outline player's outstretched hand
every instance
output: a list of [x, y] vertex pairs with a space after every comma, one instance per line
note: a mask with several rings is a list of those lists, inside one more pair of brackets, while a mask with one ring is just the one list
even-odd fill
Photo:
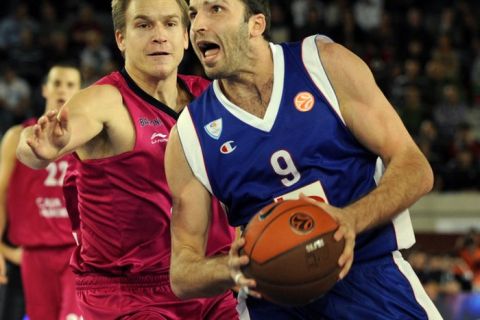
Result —
[[347, 214], [343, 209], [335, 207], [323, 202], [317, 201], [309, 197], [302, 195], [299, 197], [320, 207], [334, 218], [339, 226], [337, 231], [335, 232], [334, 237], [339, 242], [342, 238], [345, 239], [345, 246], [343, 251], [339, 258], [338, 263], [342, 269], [339, 275], [339, 279], [343, 279], [348, 273], [353, 263], [356, 234], [355, 229], [355, 223], [352, 219], [352, 216]]
[[233, 242], [230, 250], [229, 255], [228, 265], [230, 270], [230, 274], [236, 286], [238, 286], [241, 292], [245, 293], [257, 298], [261, 298], [261, 294], [253, 289], [256, 287], [256, 283], [254, 279], [250, 279], [246, 277], [241, 271], [241, 267], [246, 266], [249, 262], [249, 257], [246, 255], [239, 255], [239, 250], [243, 247], [245, 243], [245, 238], [241, 237]]
[[70, 139], [70, 133], [68, 129], [68, 116], [66, 110], [59, 112], [56, 109], [48, 112], [37, 121], [32, 130], [30, 136], [27, 137], [27, 143], [30, 147], [37, 158], [44, 160], [53, 160], [57, 158], [62, 148], [66, 146]]

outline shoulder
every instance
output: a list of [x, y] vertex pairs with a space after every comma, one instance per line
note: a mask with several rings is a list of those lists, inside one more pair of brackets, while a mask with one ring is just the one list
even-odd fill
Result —
[[90, 106], [95, 107], [108, 108], [109, 106], [122, 105], [123, 101], [122, 96], [118, 88], [112, 85], [108, 84], [96, 84], [81, 90], [72, 97], [70, 102], [65, 105], [67, 106], [80, 105], [84, 107], [88, 107]]
[[6, 152], [10, 152], [14, 154], [20, 139], [21, 133], [24, 127], [21, 125], [16, 125], [7, 130], [2, 139], [1, 142], [2, 153]]
[[348, 49], [341, 45], [321, 37], [317, 37], [316, 42], [318, 52], [322, 64], [339, 98], [347, 96], [351, 98], [361, 98], [362, 93], [367, 93], [369, 87], [373, 86], [375, 82], [372, 73], [366, 63], [358, 56]]
[[19, 140], [21, 133], [24, 127], [25, 126], [19, 125], [15, 125], [6, 131], [2, 139], [2, 141], [6, 141]]
[[178, 77], [185, 83], [187, 87], [194, 96], [197, 97], [203, 93], [209, 85], [210, 81], [202, 77], [193, 75], [187, 75], [179, 74]]

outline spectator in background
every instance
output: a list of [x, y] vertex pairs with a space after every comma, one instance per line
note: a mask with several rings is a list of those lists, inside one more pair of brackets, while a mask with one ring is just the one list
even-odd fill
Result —
[[450, 36], [446, 34], [438, 36], [436, 46], [432, 50], [432, 59], [440, 63], [445, 69], [445, 75], [448, 80], [454, 82], [458, 81], [460, 77], [459, 73], [460, 67], [460, 59], [457, 51], [453, 48], [452, 44], [452, 40]]
[[16, 46], [20, 43], [21, 31], [27, 29], [33, 32], [38, 32], [38, 23], [30, 16], [29, 12], [29, 8], [26, 2], [19, 2], [13, 14], [8, 16], [0, 21], [0, 49], [8, 51], [12, 47]]
[[463, 149], [456, 153], [454, 157], [448, 161], [441, 174], [443, 181], [443, 190], [447, 191], [464, 190], [479, 190], [479, 185], [480, 173], [478, 167], [474, 162], [473, 154], [468, 150]]
[[399, 105], [398, 112], [407, 129], [412, 136], [417, 136], [423, 121], [428, 118], [428, 108], [423, 104], [420, 90], [418, 86], [414, 84], [410, 84], [405, 87], [403, 91], [403, 101]]
[[308, 12], [314, 8], [319, 12], [323, 12], [324, 8], [323, 6], [323, 2], [318, 0], [293, 0], [290, 4], [290, 9], [292, 13], [293, 21], [293, 27], [298, 29], [303, 27], [306, 25], [307, 21]]
[[86, 3], [82, 3], [77, 18], [73, 22], [70, 28], [69, 34], [73, 37], [73, 47], [78, 50], [82, 48], [86, 45], [87, 41], [87, 35], [89, 31], [94, 30], [102, 34], [103, 30], [100, 21], [96, 17], [95, 13], [92, 8], [90, 4]]
[[42, 48], [35, 37], [32, 31], [28, 29], [22, 29], [20, 35], [20, 40], [19, 44], [8, 51], [8, 60], [10, 64], [14, 66], [19, 76], [26, 80], [31, 86], [36, 87], [40, 84], [44, 69], [43, 61], [45, 56]]
[[425, 85], [424, 96], [425, 102], [429, 107], [433, 108], [440, 103], [443, 92], [443, 88], [448, 82], [446, 76], [446, 71], [444, 66], [439, 61], [433, 60], [429, 60], [425, 67]]
[[[323, 18], [322, 14], [318, 10], [316, 6], [312, 6], [307, 13], [305, 24], [301, 27], [296, 30], [296, 39], [300, 40], [314, 33], [322, 33], [325, 29]], [[272, 11], [272, 24], [273, 26], [274, 11]], [[284, 40], [280, 41], [273, 41], [277, 43], [284, 42]]]
[[454, 84], [448, 84], [443, 87], [442, 95], [444, 99], [436, 106], [433, 112], [434, 120], [440, 131], [441, 135], [448, 139], [452, 138], [456, 129], [461, 123], [465, 123], [467, 120], [467, 107], [461, 97], [458, 86]]
[[422, 72], [421, 66], [418, 60], [408, 59], [404, 62], [403, 73], [397, 76], [393, 81], [391, 89], [391, 98], [394, 104], [401, 104], [403, 99], [405, 98], [405, 91], [408, 86], [416, 86], [420, 92], [420, 96], [426, 85], [426, 79], [422, 76]]
[[355, 20], [358, 24], [361, 29], [365, 32], [373, 32], [377, 30], [380, 25], [383, 13], [383, 0], [358, 0], [354, 3], [353, 10]]
[[460, 238], [457, 244], [458, 252], [459, 256], [463, 259], [473, 272], [473, 285], [476, 290], [480, 290], [480, 240], [478, 232], [474, 229], [472, 229], [462, 238]]
[[272, 2], [270, 6], [271, 6], [271, 41], [277, 43], [275, 42], [279, 42], [290, 41], [291, 35], [291, 29], [286, 18], [286, 11], [284, 7], [281, 3], [277, 2]]
[[7, 65], [4, 69], [3, 76], [0, 80], [0, 123], [1, 131], [3, 132], [14, 123], [20, 122], [28, 115], [29, 111], [31, 89], [29, 83], [18, 76], [16, 72], [12, 67]]
[[471, 125], [467, 123], [461, 123], [455, 132], [454, 137], [450, 144], [449, 149], [450, 157], [454, 157], [460, 152], [465, 150], [471, 153], [473, 157], [474, 165], [480, 165], [480, 141], [477, 140], [475, 136]]
[[103, 34], [97, 30], [93, 29], [85, 33], [85, 45], [84, 49], [80, 52], [80, 62], [82, 69], [86, 68], [90, 68], [94, 73], [96, 78], [99, 78], [107, 73], [109, 67], [111, 63], [111, 54], [107, 47], [103, 43]]

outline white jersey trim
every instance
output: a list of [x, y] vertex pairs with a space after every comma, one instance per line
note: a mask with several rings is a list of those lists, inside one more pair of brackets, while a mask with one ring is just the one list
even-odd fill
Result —
[[274, 124], [279, 111], [281, 99], [283, 92], [285, 67], [282, 46], [270, 43], [270, 47], [272, 52], [274, 69], [274, 76], [272, 94], [264, 118], [259, 118], [231, 102], [223, 93], [221, 90], [218, 80], [214, 80], [213, 85], [214, 92], [217, 98], [220, 102], [230, 113], [243, 122], [264, 132], [270, 132]]
[[324, 96], [345, 126], [345, 121], [341, 113], [338, 100], [332, 85], [329, 80], [321, 61], [316, 44], [316, 39], [321, 39], [325, 41], [332, 42], [330, 38], [320, 35], [313, 35], [305, 38], [302, 44], [302, 58], [304, 65], [312, 80], [319, 90]]
[[439, 320], [443, 319], [439, 312], [425, 291], [425, 290], [413, 269], [410, 264], [406, 261], [404, 259], [399, 251], [393, 251], [392, 254], [393, 259], [399, 270], [405, 277], [410, 284], [412, 288], [415, 298], [419, 304], [425, 311], [429, 320]]
[[188, 107], [183, 110], [176, 124], [183, 150], [188, 163], [190, 166], [193, 173], [211, 194], [212, 190], [208, 177], [205, 164], [203, 160], [203, 156], [199, 139], [192, 120]]

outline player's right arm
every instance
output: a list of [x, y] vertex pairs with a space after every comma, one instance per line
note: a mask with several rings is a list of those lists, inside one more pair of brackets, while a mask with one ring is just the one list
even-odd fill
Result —
[[244, 256], [241, 262], [239, 257], [232, 257], [232, 253], [238, 251], [240, 242], [236, 241], [232, 246], [230, 257], [226, 255], [220, 255], [206, 258], [205, 253], [209, 227], [211, 218], [211, 197], [209, 193], [201, 183], [193, 174], [185, 157], [176, 126], [171, 131], [166, 153], [165, 164], [167, 178], [173, 199], [172, 218], [171, 225], [172, 247], [170, 279], [173, 292], [182, 299], [219, 295], [235, 285], [232, 276], [232, 270], [239, 270], [240, 266], [246, 263]]
[[[22, 128], [22, 126], [18, 125], [9, 129], [5, 134], [2, 140], [0, 148], [0, 242], [3, 237], [5, 230], [7, 218], [7, 193], [13, 171], [15, 167], [15, 152], [19, 139]], [[6, 274], [4, 258], [3, 259], [4, 254], [3, 250], [0, 250], [0, 284], [6, 280]], [[2, 242], [0, 246], [1, 248], [4, 244]]]
[[56, 159], [85, 145], [100, 133], [116, 113], [115, 108], [122, 105], [122, 99], [118, 90], [111, 86], [105, 85], [94, 85], [75, 94], [59, 111], [53, 110], [48, 112], [38, 120], [37, 124], [26, 128], [22, 131], [17, 151], [17, 158], [27, 166], [37, 169], [43, 168]]

